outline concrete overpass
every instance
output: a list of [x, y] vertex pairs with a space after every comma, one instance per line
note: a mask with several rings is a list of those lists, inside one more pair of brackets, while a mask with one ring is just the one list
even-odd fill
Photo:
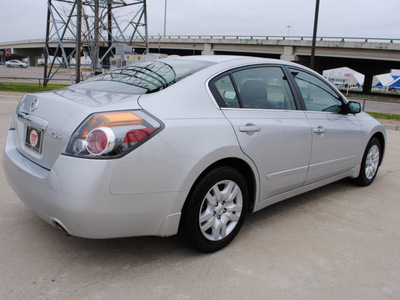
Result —
[[[199, 54], [225, 54], [248, 55], [280, 59], [297, 62], [304, 65], [309, 65], [311, 50], [312, 38], [296, 36], [287, 37], [279, 36], [180, 36], [150, 36], [148, 40], [151, 53], [160, 53], [186, 55]], [[391, 69], [400, 69], [400, 39], [336, 37], [318, 37], [316, 46], [315, 68], [320, 74], [324, 70], [339, 67], [347, 66], [365, 75], [364, 91], [371, 91], [373, 75], [390, 72]], [[0, 43], [0, 52], [10, 47], [13, 56], [29, 57], [31, 64], [35, 65], [37, 61], [42, 55], [45, 44], [44, 40], [34, 40]], [[66, 51], [72, 51], [75, 47], [75, 40], [67, 39], [62, 42]], [[54, 48], [58, 46], [58, 41], [51, 41], [50, 46]], [[145, 48], [138, 47], [134, 49], [139, 53], [143, 52]], [[3, 61], [5, 57], [1, 56]]]

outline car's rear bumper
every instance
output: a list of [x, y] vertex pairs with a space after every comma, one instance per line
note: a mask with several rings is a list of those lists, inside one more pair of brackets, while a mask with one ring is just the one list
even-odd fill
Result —
[[182, 194], [178, 192], [131, 194], [118, 195], [110, 192], [110, 185], [116, 160], [81, 159], [61, 155], [57, 160], [51, 170], [45, 169], [29, 160], [19, 153], [15, 146], [13, 134], [9, 134], [6, 145], [3, 165], [9, 184], [24, 203], [43, 219], [53, 225], [61, 225], [70, 235], [89, 238], [108, 238], [149, 235], [155, 235], [166, 236], [176, 234], [180, 218], [180, 212], [172, 211], [173, 204]]

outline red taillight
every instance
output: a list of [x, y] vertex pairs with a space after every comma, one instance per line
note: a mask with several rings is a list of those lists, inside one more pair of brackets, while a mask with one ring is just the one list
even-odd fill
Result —
[[116, 144], [116, 137], [114, 132], [111, 128], [107, 127], [100, 127], [102, 128], [97, 128], [90, 131], [87, 137], [86, 143], [86, 147], [88, 152], [93, 155], [99, 155], [106, 154], [113, 151]]
[[71, 138], [66, 150], [66, 154], [82, 157], [101, 158], [119, 157], [127, 153], [140, 145], [148, 137], [161, 129], [162, 125], [158, 120], [142, 111], [138, 110], [134, 111], [107, 112], [90, 115], [75, 132]]
[[103, 130], [99, 129], [94, 129], [96, 130], [91, 131], [88, 136], [87, 139], [87, 148], [90, 153], [94, 155], [98, 155], [102, 153], [106, 150], [108, 143], [108, 138], [106, 134]]
[[136, 143], [138, 142], [147, 136], [154, 132], [155, 128], [147, 128], [143, 129], [136, 129], [128, 131], [124, 139], [123, 143]]

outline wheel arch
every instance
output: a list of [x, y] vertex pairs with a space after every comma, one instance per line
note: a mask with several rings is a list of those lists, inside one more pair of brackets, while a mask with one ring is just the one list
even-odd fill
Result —
[[201, 173], [196, 179], [191, 187], [189, 192], [185, 200], [184, 204], [182, 208], [182, 212], [184, 211], [190, 197], [195, 187], [202, 178], [212, 170], [221, 167], [225, 166], [234, 168], [242, 174], [247, 184], [249, 192], [249, 201], [248, 212], [252, 212], [255, 205], [257, 188], [256, 187], [257, 183], [256, 179], [256, 175], [251, 167], [248, 163], [241, 159], [233, 157], [229, 157], [231, 158], [226, 158], [219, 160], [215, 162], [209, 166], [203, 171]]
[[370, 140], [375, 137], [376, 138], [379, 140], [381, 147], [381, 155], [379, 163], [380, 166], [382, 163], [385, 151], [385, 137], [383, 133], [381, 132], [376, 132], [370, 139]]

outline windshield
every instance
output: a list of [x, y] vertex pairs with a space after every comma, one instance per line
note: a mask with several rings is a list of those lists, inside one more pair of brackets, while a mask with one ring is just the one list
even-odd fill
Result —
[[155, 92], [165, 88], [190, 75], [215, 63], [212, 62], [200, 61], [196, 60], [165, 59], [155, 61], [139, 63], [131, 65], [105, 73], [87, 80], [78, 86], [81, 88], [93, 89], [107, 91], [132, 92], [141, 94]]

